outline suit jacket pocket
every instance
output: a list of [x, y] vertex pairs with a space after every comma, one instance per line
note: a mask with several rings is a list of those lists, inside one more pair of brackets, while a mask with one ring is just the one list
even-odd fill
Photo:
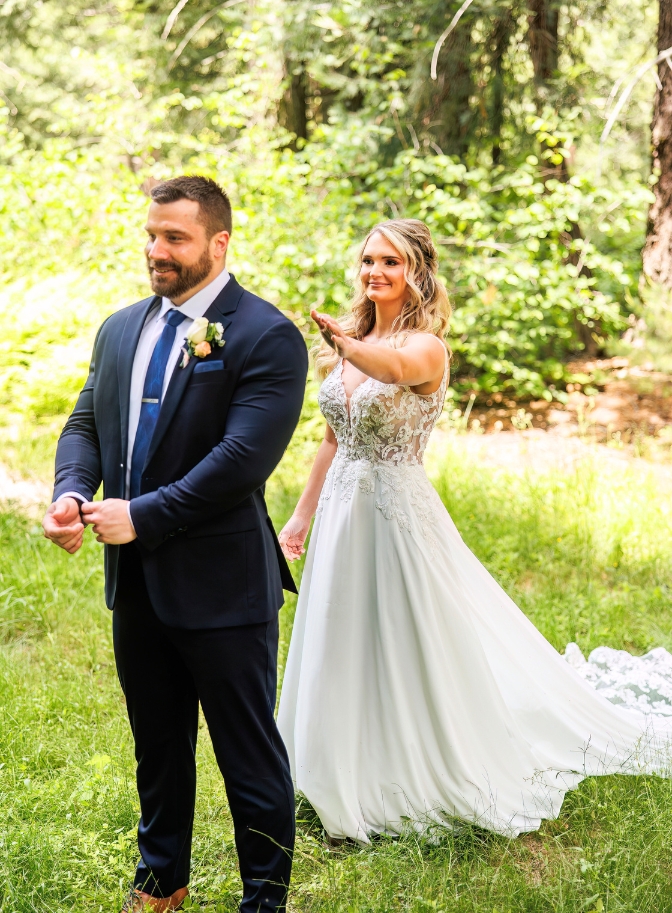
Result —
[[234, 373], [230, 370], [221, 368], [211, 368], [208, 366], [216, 364], [221, 365], [221, 362], [210, 362], [200, 363], [196, 365], [188, 382], [187, 391], [206, 385], [216, 384], [223, 387], [227, 382], [231, 382]]
[[223, 362], [220, 360], [214, 360], [212, 361], [198, 362], [194, 368], [193, 375], [197, 374], [218, 371], [223, 371]]

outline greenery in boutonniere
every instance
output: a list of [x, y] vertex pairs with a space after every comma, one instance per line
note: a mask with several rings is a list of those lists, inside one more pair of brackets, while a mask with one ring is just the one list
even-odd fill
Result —
[[187, 366], [192, 355], [201, 358], [205, 357], [211, 354], [213, 346], [223, 347], [225, 343], [223, 336], [223, 327], [221, 323], [210, 323], [204, 316], [195, 319], [188, 331], [186, 337], [186, 346], [182, 347], [183, 357], [181, 364], [182, 369]]

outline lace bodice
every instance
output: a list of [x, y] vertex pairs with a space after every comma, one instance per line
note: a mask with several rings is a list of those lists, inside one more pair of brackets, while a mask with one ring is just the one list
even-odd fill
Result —
[[448, 373], [448, 363], [439, 389], [432, 394], [422, 395], [414, 393], [409, 387], [392, 384], [385, 384], [369, 378], [354, 389], [349, 407], [342, 378], [343, 364], [342, 358], [322, 384], [318, 398], [320, 409], [337, 437], [339, 457], [395, 465], [420, 465], [431, 432], [442, 411], [445, 396]]

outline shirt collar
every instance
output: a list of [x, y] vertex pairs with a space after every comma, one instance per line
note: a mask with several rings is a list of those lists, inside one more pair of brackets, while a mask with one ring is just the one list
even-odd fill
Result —
[[160, 310], [157, 319], [161, 319], [170, 309], [177, 308], [185, 319], [193, 320], [204, 315], [214, 301], [229, 281], [230, 273], [225, 269], [206, 286], [178, 307], [169, 299], [163, 296]]

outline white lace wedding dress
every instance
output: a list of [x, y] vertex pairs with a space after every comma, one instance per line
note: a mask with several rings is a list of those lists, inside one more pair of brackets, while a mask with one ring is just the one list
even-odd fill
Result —
[[[668, 776], [672, 704], [672, 657], [657, 650], [653, 701], [647, 702], [647, 667], [619, 676], [618, 650], [601, 663], [585, 661], [575, 644], [564, 659], [542, 636], [467, 548], [422, 468], [423, 453], [444, 401], [446, 377], [437, 393], [421, 397], [408, 388], [367, 380], [354, 390], [348, 409], [340, 362], [321, 386], [319, 404], [338, 441], [338, 451], [324, 483], [305, 566], [279, 708], [279, 726], [289, 752], [294, 782], [318, 812], [328, 834], [366, 842], [373, 833], [397, 834], [407, 825], [424, 830], [459, 818], [511, 836], [538, 828], [542, 819], [557, 817], [566, 791], [590, 774], [657, 772]], [[599, 692], [602, 671], [607, 697]], [[638, 661], [626, 654], [625, 666]]]

